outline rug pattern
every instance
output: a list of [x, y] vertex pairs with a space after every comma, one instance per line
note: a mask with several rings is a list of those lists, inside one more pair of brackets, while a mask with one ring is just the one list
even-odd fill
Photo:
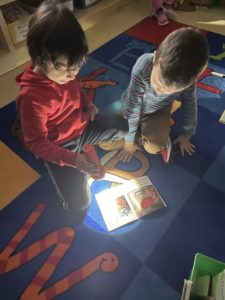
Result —
[[[6, 173], [1, 171], [0, 180], [5, 183], [1, 187], [0, 195], [2, 204], [0, 214], [0, 288], [1, 298], [5, 300], [24, 299], [38, 299], [122, 300], [176, 300], [180, 299], [184, 279], [189, 276], [195, 254], [199, 252], [225, 262], [225, 241], [224, 237], [225, 219], [225, 125], [218, 121], [225, 108], [225, 78], [211, 74], [214, 71], [225, 76], [225, 37], [214, 33], [203, 31], [209, 42], [211, 55], [209, 64], [207, 69], [198, 80], [198, 112], [199, 126], [192, 142], [196, 145], [196, 153], [191, 157], [177, 157], [173, 164], [164, 166], [160, 157], [141, 152], [135, 155], [130, 164], [115, 161], [109, 167], [124, 177], [148, 175], [167, 204], [167, 208], [159, 211], [129, 225], [108, 233], [96, 203], [95, 194], [109, 187], [111, 183], [107, 181], [97, 181], [92, 184], [92, 203], [87, 215], [76, 219], [62, 211], [56, 193], [43, 164], [23, 149], [19, 143], [10, 133], [10, 126], [15, 117], [15, 101], [0, 110], [0, 164], [13, 153], [16, 159], [7, 161], [9, 172], [8, 180], [3, 181], [6, 177]], [[120, 95], [128, 85], [132, 67], [139, 56], [146, 52], [153, 52], [165, 36], [170, 32], [185, 25], [173, 22], [164, 28], [159, 28], [154, 20], [145, 19], [124, 33], [118, 36], [92, 53], [85, 68], [81, 72], [81, 86], [93, 99], [102, 112], [108, 113], [120, 111]], [[179, 107], [172, 115], [174, 122], [172, 129], [173, 139], [179, 134], [181, 114]], [[6, 190], [10, 191], [19, 180], [21, 185], [16, 194], [9, 199], [4, 198]], [[106, 153], [99, 149], [99, 154], [102, 158]], [[28, 175], [23, 177], [24, 167]]]

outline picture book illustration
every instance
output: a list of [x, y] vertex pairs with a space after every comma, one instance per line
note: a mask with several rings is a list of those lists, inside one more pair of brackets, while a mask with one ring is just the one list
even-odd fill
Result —
[[102, 192], [96, 195], [97, 202], [99, 206], [101, 212], [107, 228], [110, 231], [129, 223], [134, 221], [142, 217], [167, 206], [156, 189], [152, 183], [148, 176], [143, 176], [135, 179], [130, 180], [125, 183], [118, 186], [113, 187]]

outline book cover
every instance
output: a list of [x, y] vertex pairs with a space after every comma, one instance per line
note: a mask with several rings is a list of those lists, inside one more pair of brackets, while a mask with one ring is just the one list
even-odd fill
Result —
[[225, 110], [224, 110], [219, 120], [219, 122], [224, 123], [225, 125]]
[[190, 280], [188, 280], [184, 279], [184, 283], [182, 293], [181, 300], [190, 300], [192, 286], [193, 282]]
[[111, 188], [100, 193], [96, 195], [97, 202], [99, 206], [101, 212], [107, 228], [110, 231], [129, 223], [134, 221], [144, 216], [167, 206], [154, 186], [151, 181], [147, 176], [143, 176], [136, 179], [130, 180], [118, 186]]

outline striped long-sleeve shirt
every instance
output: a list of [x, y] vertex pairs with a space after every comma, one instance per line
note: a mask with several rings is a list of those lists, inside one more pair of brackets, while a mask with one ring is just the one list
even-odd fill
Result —
[[152, 113], [161, 110], [170, 110], [174, 100], [180, 100], [182, 104], [181, 107], [183, 115], [183, 133], [192, 136], [195, 132], [197, 121], [197, 106], [196, 87], [196, 83], [194, 83], [189, 87], [180, 92], [168, 95], [157, 94], [152, 87], [150, 81], [152, 67], [153, 53], [146, 54], [143, 54], [136, 62], [132, 70], [131, 79], [128, 87], [122, 96], [122, 113], [124, 117], [128, 119], [129, 127], [129, 132], [125, 138], [126, 142], [134, 142], [136, 133], [139, 125], [140, 115]]

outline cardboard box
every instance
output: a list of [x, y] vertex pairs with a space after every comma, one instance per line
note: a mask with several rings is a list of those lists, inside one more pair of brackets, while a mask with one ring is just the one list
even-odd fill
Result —
[[217, 260], [213, 258], [211, 258], [200, 253], [197, 253], [195, 256], [193, 267], [190, 276], [189, 280], [193, 281], [195, 280], [197, 276], [209, 275], [213, 276], [225, 269], [225, 263]]
[[[207, 256], [200, 253], [196, 253], [193, 266], [189, 277], [189, 280], [184, 279], [184, 284], [182, 293], [181, 300], [190, 300], [191, 295], [192, 287], [196, 279], [197, 278], [201, 276], [207, 276], [205, 275], [214, 276], [221, 272], [225, 269], [225, 263], [215, 259]], [[211, 298], [206, 298], [209, 299]]]

